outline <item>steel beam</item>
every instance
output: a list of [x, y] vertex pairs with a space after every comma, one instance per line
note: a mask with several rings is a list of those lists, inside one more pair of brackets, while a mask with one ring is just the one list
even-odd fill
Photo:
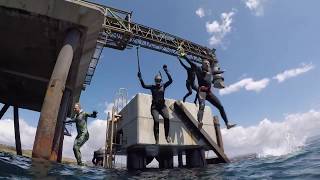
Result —
[[4, 104], [4, 105], [1, 110], [0, 113], [0, 120], [1, 120], [3, 116], [6, 112], [10, 106], [9, 104]]
[[19, 118], [18, 107], [16, 106], [14, 106], [14, 125], [15, 137], [16, 151], [17, 155], [22, 155], [21, 141], [20, 136], [19, 122]]
[[52, 74], [50, 80], [43, 103], [37, 129], [33, 148], [32, 157], [45, 159], [49, 160], [52, 154], [53, 142], [54, 137], [57, 123], [58, 114], [60, 107], [61, 101], [65, 87], [66, 82], [69, 72], [74, 54], [80, 42], [80, 31], [74, 29], [67, 32], [64, 44], [59, 54]]
[[68, 108], [70, 104], [70, 97], [71, 93], [70, 91], [66, 89], [63, 94], [59, 111], [57, 122], [54, 139], [53, 142], [52, 154], [51, 155], [50, 160], [54, 161], [61, 162], [62, 158], [62, 154], [59, 153], [62, 152], [64, 136], [64, 123], [62, 123], [66, 120], [68, 112]]

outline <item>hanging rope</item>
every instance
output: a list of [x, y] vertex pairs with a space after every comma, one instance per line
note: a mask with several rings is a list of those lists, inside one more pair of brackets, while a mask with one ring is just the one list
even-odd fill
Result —
[[136, 49], [137, 58], [138, 64], [138, 72], [140, 73], [141, 72], [140, 69], [140, 64], [139, 51], [139, 46], [137, 46]]

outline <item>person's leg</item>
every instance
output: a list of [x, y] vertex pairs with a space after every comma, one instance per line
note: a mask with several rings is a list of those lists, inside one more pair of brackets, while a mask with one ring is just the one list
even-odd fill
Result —
[[187, 93], [183, 98], [183, 102], [185, 102], [186, 98], [192, 94], [192, 89], [191, 85], [187, 79], [186, 83], [186, 87], [188, 91]]
[[83, 139], [84, 141], [85, 135], [83, 134], [78, 134], [74, 142], [73, 151], [78, 165], [82, 165], [81, 156], [80, 148], [82, 144]]
[[228, 119], [226, 114], [224, 108], [218, 98], [211, 92], [210, 91], [207, 95], [206, 99], [213, 105], [218, 109], [228, 129], [233, 127], [236, 125], [229, 125]]
[[195, 105], [198, 99], [198, 95], [199, 97], [198, 92], [198, 88], [194, 81], [191, 83], [191, 85], [192, 89], [196, 91], [195, 100], [194, 98], [194, 103]]
[[162, 116], [164, 120], [164, 124], [165, 136], [168, 143], [170, 143], [170, 141], [171, 141], [169, 137], [170, 123], [169, 118], [169, 114], [168, 110], [166, 106], [165, 106], [161, 109], [160, 113]]
[[81, 165], [81, 155], [79, 155], [80, 153], [79, 148], [80, 150], [79, 142], [78, 135], [74, 141], [73, 149], [74, 155], [77, 161], [78, 166], [80, 163]]
[[154, 135], [156, 143], [157, 145], [159, 142], [159, 113], [157, 109], [152, 107], [151, 110], [151, 114], [153, 118], [154, 122]]
[[195, 96], [194, 103], [196, 105], [197, 105], [197, 101], [199, 97], [199, 92], [197, 91]]
[[81, 134], [74, 145], [74, 153], [76, 157], [78, 165], [82, 165], [82, 163], [81, 158], [82, 160], [80, 148], [86, 143], [89, 138], [89, 134], [88, 132], [86, 133]]
[[192, 81], [194, 82], [190, 82], [191, 86], [194, 91], [198, 91], [198, 88], [194, 80]]
[[206, 92], [199, 91], [198, 94], [199, 106], [199, 110], [197, 115], [197, 119], [199, 123], [199, 128], [201, 128], [203, 123], [202, 122], [204, 111], [205, 107], [206, 93]]
[[80, 145], [81, 148], [88, 140], [89, 138], [89, 133], [87, 133], [89, 132], [85, 133], [84, 137]]

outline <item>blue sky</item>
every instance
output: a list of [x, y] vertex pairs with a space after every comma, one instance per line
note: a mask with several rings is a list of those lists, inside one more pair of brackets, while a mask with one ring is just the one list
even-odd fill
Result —
[[[170, 33], [206, 46], [217, 48], [216, 54], [220, 61], [221, 68], [227, 70], [224, 75], [226, 85], [232, 85], [242, 80], [251, 78], [255, 82], [264, 79], [268, 79], [267, 85], [258, 92], [244, 89], [245, 85], [240, 85], [240, 89], [230, 94], [220, 95], [218, 90], [214, 90], [223, 104], [231, 121], [243, 126], [248, 126], [257, 124], [263, 119], [281, 120], [285, 114], [303, 112], [313, 109], [320, 109], [320, 85], [319, 81], [320, 73], [318, 69], [320, 53], [319, 49], [320, 35], [319, 11], [320, 1], [312, 0], [307, 1], [273, 0], [253, 0], [249, 1], [241, 0], [227, 0], [223, 1], [213, 0], [195, 0], [185, 1], [181, 0], [171, 1], [167, 0], [157, 1], [119, 1], [112, 0], [108, 1], [94, 1], [105, 5], [133, 12], [133, 21], [148, 26]], [[150, 93], [149, 91], [142, 89], [136, 77], [137, 69], [135, 49], [121, 51], [105, 48], [90, 86], [82, 93], [81, 102], [85, 110], [99, 110], [99, 119], [105, 119], [106, 103], [112, 102], [115, 92], [120, 88], [128, 88], [129, 98], [139, 92]], [[186, 92], [185, 85], [186, 73], [174, 57], [147, 50], [143, 48], [140, 52], [141, 58], [142, 74], [146, 83], [152, 83], [154, 75], [160, 70], [163, 64], [167, 64], [174, 81], [165, 94], [167, 98], [181, 99]], [[307, 67], [313, 67], [306, 72], [301, 73], [280, 83], [272, 77], [287, 70], [300, 70]], [[20, 116], [33, 126], [37, 125], [39, 113], [22, 110]], [[209, 40], [213, 36], [221, 38], [220, 43], [210, 44]], [[230, 16], [224, 27], [221, 17], [223, 13]], [[195, 12], [200, 8], [204, 9], [204, 17], [200, 17]], [[210, 34], [205, 24], [218, 25], [213, 27]], [[11, 118], [13, 114], [8, 112], [4, 117]], [[219, 114], [214, 107], [214, 113]], [[193, 96], [187, 100], [192, 101]]]

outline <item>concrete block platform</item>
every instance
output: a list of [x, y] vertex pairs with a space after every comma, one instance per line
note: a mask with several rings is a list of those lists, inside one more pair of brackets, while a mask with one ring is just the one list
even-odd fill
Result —
[[[189, 127], [187, 123], [180, 119], [180, 116], [173, 111], [173, 106], [176, 100], [166, 99], [166, 104], [168, 108], [170, 121], [170, 128], [169, 135], [172, 139], [172, 143], [167, 143], [165, 139], [164, 130], [163, 119], [160, 114], [159, 137], [159, 144], [155, 146], [155, 140], [153, 132], [153, 126], [154, 122], [150, 110], [152, 99], [151, 95], [143, 94], [139, 93], [130, 101], [126, 107], [124, 107], [120, 113], [122, 117], [117, 124], [117, 136], [121, 154], [128, 154], [128, 169], [133, 168], [135, 169], [144, 168], [147, 163], [154, 158], [158, 159], [161, 168], [167, 168], [173, 167], [173, 156], [181, 154], [186, 154], [189, 158], [189, 162], [193, 162], [193, 166], [199, 167], [205, 165], [204, 150], [210, 150], [210, 147], [204, 139], [197, 135], [197, 133], [193, 133], [194, 128]], [[206, 106], [203, 121], [203, 128], [207, 133], [209, 137], [213, 142], [217, 143], [217, 139], [213, 120], [213, 116], [210, 108]], [[196, 118], [199, 107], [191, 103], [184, 103], [184, 105], [189, 112]]]
[[[153, 131], [153, 126], [154, 122], [150, 110], [152, 98], [151, 95], [143, 94], [137, 94], [129, 103], [120, 113], [122, 116], [121, 120], [118, 124], [117, 130], [123, 130], [123, 135], [120, 141], [123, 147], [128, 148], [132, 146], [147, 145], [154, 145], [155, 141]], [[206, 143], [201, 139], [190, 133], [190, 130], [172, 110], [170, 107], [174, 104], [175, 100], [170, 99], [166, 99], [166, 104], [168, 108], [170, 121], [170, 128], [169, 135], [173, 141], [168, 144], [165, 139], [163, 119], [160, 114], [159, 137], [159, 145], [168, 146], [206, 146]], [[203, 129], [209, 133], [211, 140], [212, 138], [216, 143], [216, 135], [214, 126], [213, 121], [213, 117], [210, 108], [206, 106], [203, 121]], [[198, 108], [195, 104], [189, 103], [183, 103], [187, 108], [194, 116], [196, 119]]]

